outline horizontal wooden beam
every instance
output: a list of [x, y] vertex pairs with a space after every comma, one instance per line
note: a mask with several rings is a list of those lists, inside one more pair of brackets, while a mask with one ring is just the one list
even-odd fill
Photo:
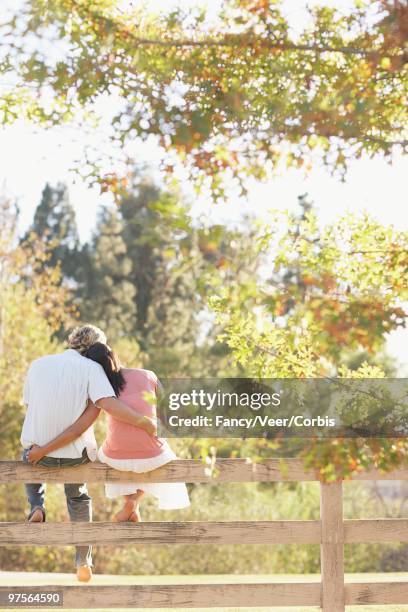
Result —
[[0, 546], [9, 545], [84, 545], [88, 544], [118, 546], [137, 544], [253, 544], [307, 544], [320, 542], [320, 521], [248, 521], [226, 522], [167, 522], [121, 523], [100, 522], [90, 523], [41, 523], [33, 524], [9, 522], [0, 524]]
[[[321, 543], [321, 525], [319, 520], [280, 520], [276, 521], [252, 521], [176, 522], [145, 522], [137, 524], [131, 523], [96, 522], [92, 523], [43, 523], [30, 524], [19, 522], [10, 522], [0, 523], [0, 546], [11, 545], [82, 545], [86, 544], [114, 546], [137, 544], [248, 544], [314, 544]], [[344, 543], [408, 541], [408, 519], [361, 519], [344, 521]]]
[[391, 581], [387, 582], [353, 583], [345, 584], [345, 601], [346, 605], [397, 605], [408, 604], [408, 581], [404, 582], [398, 582]]
[[[112, 608], [173, 608], [219, 608], [225, 606], [241, 607], [286, 606], [302, 607], [321, 605], [321, 583], [301, 582], [289, 583], [199, 584], [171, 585], [142, 585], [126, 586], [122, 585], [102, 586], [48, 586], [24, 587], [20, 586], [8, 587], [0, 587], [0, 598], [2, 609], [16, 607], [7, 604], [7, 598], [10, 593], [60, 593], [63, 598], [63, 608], [79, 609]], [[401, 605], [408, 604], [408, 582], [390, 582], [365, 582], [345, 584], [345, 605]]]
[[320, 606], [320, 583], [301, 583], [192, 584], [179, 585], [89, 586], [67, 586], [59, 587], [53, 586], [29, 587], [0, 587], [0, 597], [2, 608], [7, 608], [6, 597], [9, 593], [41, 593], [60, 592], [63, 597], [63, 607], [72, 609], [119, 608], [210, 608], [233, 607], [292, 606], [297, 607], [304, 606]]
[[393, 541], [408, 542], [408, 519], [361, 519], [357, 520], [348, 520], [344, 521], [344, 540], [346, 543], [379, 542], [388, 542]]
[[[23, 482], [64, 482], [69, 483], [84, 482], [93, 483], [116, 482], [188, 482], [193, 483], [216, 482], [271, 482], [294, 481], [317, 481], [318, 477], [313, 473], [305, 470], [301, 461], [297, 459], [267, 459], [259, 463], [255, 463], [245, 459], [218, 459], [214, 469], [211, 473], [205, 463], [195, 460], [181, 460], [173, 461], [163, 467], [148, 473], [138, 474], [131, 472], [120, 472], [98, 462], [71, 468], [46, 468], [13, 461], [0, 461], [0, 483]], [[402, 469], [389, 473], [374, 471], [356, 474], [352, 479], [359, 480], [403, 480], [408, 479], [408, 469]]]
[[388, 480], [408, 480], [408, 468], [404, 468], [399, 469], [387, 472], [382, 471], [378, 470], [373, 470], [362, 472], [357, 473], [352, 475], [352, 480], [365, 481], [372, 481], [377, 480], [381, 481]]
[[214, 471], [210, 472], [207, 465], [201, 461], [195, 460], [179, 460], [173, 461], [158, 469], [147, 473], [121, 472], [98, 462], [71, 468], [46, 468], [39, 466], [32, 466], [21, 462], [5, 461], [0, 461], [0, 483], [21, 482], [76, 482], [100, 483], [109, 482], [189, 482], [193, 483], [204, 482], [257, 482], [280, 481], [298, 481], [317, 480], [312, 473], [306, 473], [300, 461], [293, 459], [286, 460], [268, 459], [261, 463], [256, 464], [244, 459], [217, 459]]

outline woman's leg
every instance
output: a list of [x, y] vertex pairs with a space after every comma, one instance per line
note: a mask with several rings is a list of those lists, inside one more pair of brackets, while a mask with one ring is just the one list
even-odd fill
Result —
[[144, 494], [143, 490], [138, 489], [136, 493], [124, 496], [124, 504], [118, 513], [114, 515], [113, 520], [116, 522], [125, 522], [129, 521], [136, 522], [140, 522], [141, 520], [139, 506], [140, 501]]
[[144, 491], [139, 489], [136, 494], [129, 496], [133, 502], [134, 504], [134, 508], [132, 513], [130, 516], [129, 520], [132, 522], [141, 522], [142, 520], [140, 513], [140, 501], [144, 494]]

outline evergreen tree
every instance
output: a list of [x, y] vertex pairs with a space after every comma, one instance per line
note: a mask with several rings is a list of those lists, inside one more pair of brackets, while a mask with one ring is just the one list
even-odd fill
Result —
[[66, 185], [59, 183], [54, 187], [47, 183], [43, 190], [41, 200], [35, 212], [33, 222], [29, 232], [37, 235], [47, 247], [50, 256], [48, 264], [51, 268], [60, 263], [63, 277], [71, 279], [76, 278], [79, 261], [79, 241], [74, 209], [70, 203], [68, 190]]
[[179, 202], [177, 195], [163, 191], [146, 178], [134, 186], [133, 193], [121, 201], [120, 208], [124, 220], [123, 237], [132, 266], [130, 279], [135, 288], [136, 324], [134, 331], [142, 347], [156, 363], [160, 362], [162, 370], [168, 371], [183, 370], [195, 349], [199, 326], [197, 319], [197, 281], [194, 272], [198, 270], [199, 260], [198, 251], [194, 249], [193, 242], [194, 231], [192, 227], [187, 205]]
[[131, 280], [132, 264], [127, 252], [127, 248], [122, 236], [123, 232], [123, 222], [120, 214], [117, 209], [108, 207], [102, 210], [93, 239], [90, 245], [85, 246], [82, 252], [82, 266], [81, 311], [82, 317], [102, 326], [110, 338], [118, 338], [125, 335], [133, 334], [136, 319], [135, 288]]

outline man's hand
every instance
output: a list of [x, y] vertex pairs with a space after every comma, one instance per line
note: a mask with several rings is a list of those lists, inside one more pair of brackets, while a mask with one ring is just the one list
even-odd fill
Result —
[[37, 445], [33, 445], [29, 451], [26, 456], [28, 461], [32, 464], [35, 465], [46, 455], [46, 453], [43, 447]]
[[84, 411], [77, 420], [70, 426], [55, 438], [42, 446], [34, 445], [27, 454], [27, 460], [34, 465], [45, 456], [65, 446], [75, 440], [90, 427], [92, 426], [101, 411], [93, 403], [89, 401]]

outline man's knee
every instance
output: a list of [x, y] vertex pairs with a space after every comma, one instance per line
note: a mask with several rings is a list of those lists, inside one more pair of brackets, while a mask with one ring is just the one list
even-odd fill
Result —
[[68, 500], [75, 500], [90, 501], [91, 497], [89, 496], [87, 486], [85, 483], [81, 484], [77, 484], [67, 483], [65, 486], [65, 493]]
[[88, 494], [86, 484], [65, 484], [65, 490], [68, 510], [71, 521], [83, 521], [88, 522], [92, 520], [92, 502], [91, 498]]

